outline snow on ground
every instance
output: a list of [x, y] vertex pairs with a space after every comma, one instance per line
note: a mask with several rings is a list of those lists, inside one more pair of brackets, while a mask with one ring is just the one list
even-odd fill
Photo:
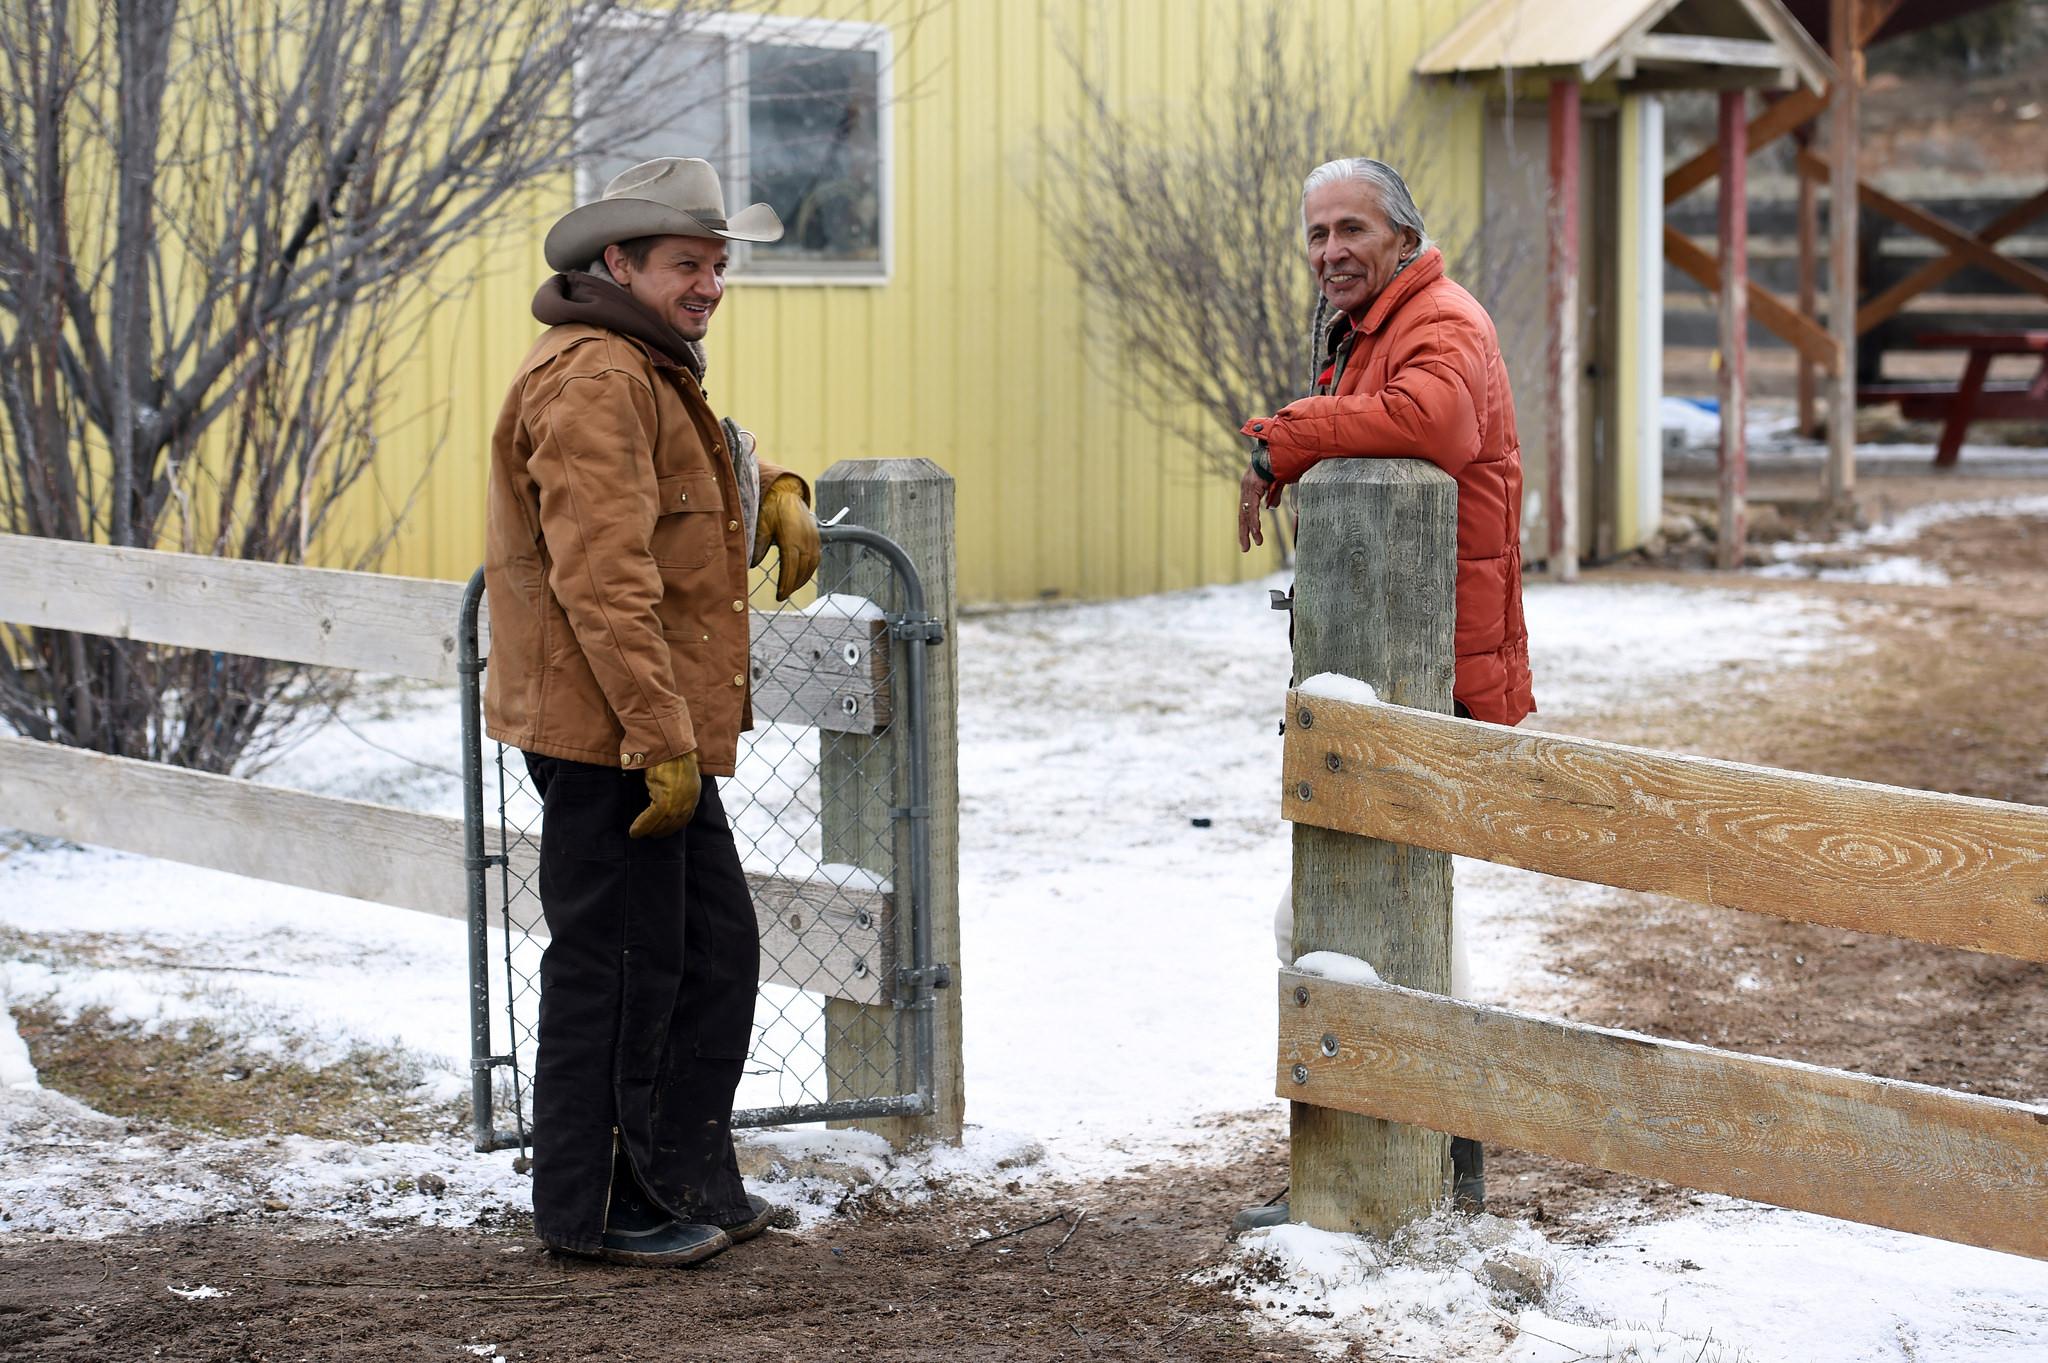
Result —
[[1759, 577], [1802, 578], [1887, 585], [1946, 586], [1952, 581], [1944, 570], [1908, 555], [1876, 554], [1859, 564], [1844, 563], [1844, 556], [1909, 543], [1932, 527], [1959, 520], [1987, 517], [2048, 518], [2048, 496], [2029, 496], [1923, 504], [1906, 510], [1864, 530], [1845, 533], [1823, 543], [1783, 541], [1770, 546], [1776, 561], [1758, 570]]
[[1552, 1245], [1526, 1224], [1444, 1213], [1404, 1230], [1391, 1244], [1292, 1225], [1242, 1235], [1230, 1264], [1212, 1274], [1274, 1328], [1303, 1333], [1338, 1357], [1353, 1340], [1367, 1344], [1368, 1356], [1518, 1363], [1576, 1363], [1584, 1359], [1625, 1359], [1640, 1363], [1756, 1363], [1938, 1359], [1946, 1363], [2034, 1363], [2048, 1346], [2048, 1263], [1716, 1197], [1700, 1196], [1694, 1214], [1620, 1230], [1598, 1247]]
[[[748, 1134], [744, 1154], [765, 1193], [794, 1203], [807, 1221], [830, 1214], [850, 1183], [905, 1198], [1039, 1177], [1114, 1173], [1160, 1155], [1221, 1153], [1281, 1110], [1272, 1093], [1273, 903], [1287, 880], [1288, 836], [1279, 816], [1277, 724], [1287, 673], [1286, 617], [1267, 608], [1265, 582], [1130, 601], [977, 615], [960, 627], [963, 985], [971, 1115], [978, 1125], [964, 1149], [899, 1158], [860, 1134], [802, 1130]], [[1737, 1357], [2005, 1359], [2048, 1342], [2048, 1271], [2024, 1261], [1716, 1200], [1702, 1214], [1629, 1232], [1595, 1250], [1548, 1247], [1530, 1228], [1449, 1221], [1435, 1248], [1400, 1259], [1362, 1241], [1291, 1229], [1246, 1238], [1244, 1263], [1266, 1279], [1246, 1300], [1276, 1320], [1341, 1343], [1360, 1320], [1437, 1322], [1421, 1356], [1545, 1360], [1603, 1356], [1616, 1321], [1650, 1328], [1612, 1334], [1646, 1357], [1714, 1358], [1705, 1336]], [[454, 1099], [467, 1088], [463, 932], [460, 923], [98, 850], [33, 843], [0, 853], [0, 926], [29, 943], [0, 969], [0, 995], [71, 1015], [94, 1005], [147, 1026], [206, 1016], [258, 1049], [329, 1061], [358, 1044], [395, 1047], [418, 1066], [425, 1096]], [[278, 1203], [299, 1216], [364, 1226], [476, 1222], [527, 1204], [509, 1154], [476, 1156], [455, 1139], [420, 1144], [193, 1138], [135, 1126], [35, 1088], [10, 1018], [0, 1037], [0, 1232], [91, 1234]], [[1847, 642], [1829, 604], [1784, 593], [1644, 585], [1531, 586], [1527, 599], [1541, 712], [1529, 727], [1564, 730], [1619, 703], [1638, 708], [1770, 693], [1784, 665]], [[454, 696], [445, 689], [372, 687], [264, 773], [269, 780], [442, 813], [460, 810]], [[1478, 997], [1541, 1009], [1567, 992], [1542, 970], [1541, 932], [1573, 901], [1574, 887], [1508, 868], [1461, 861], [1455, 869]], [[1557, 1284], [1535, 1317], [1474, 1275], [1503, 1248], [1548, 1264]], [[766, 857], [815, 858], [815, 849], [747, 814]], [[1868, 1304], [1863, 1320], [1819, 1337], [1815, 1302]], [[788, 769], [814, 760], [801, 735], [772, 732], [762, 746]]]

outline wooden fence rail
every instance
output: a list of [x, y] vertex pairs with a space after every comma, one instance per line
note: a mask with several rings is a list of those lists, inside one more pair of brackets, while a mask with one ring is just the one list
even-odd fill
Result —
[[[453, 918], [466, 914], [462, 820], [341, 799], [0, 735], [0, 825]], [[462, 587], [453, 583], [0, 535], [0, 621], [449, 683], [454, 680]], [[749, 876], [762, 934], [762, 978], [860, 1005], [885, 1005], [893, 998], [898, 932], [892, 894], [838, 886], [825, 879]], [[891, 718], [886, 623], [878, 619], [755, 613], [752, 665], [756, 703], [780, 720], [843, 733], [870, 734], [886, 728]], [[509, 852], [515, 874], [532, 875], [536, 849], [525, 843]]]
[[[327, 796], [13, 737], [0, 737], [0, 825], [455, 919], [467, 916], [462, 819]], [[893, 894], [815, 880], [749, 875], [760, 930], [762, 979], [863, 1004], [885, 1004], [892, 995], [895, 953]], [[532, 877], [538, 869], [537, 842], [521, 841], [508, 851], [514, 877]], [[546, 927], [535, 925], [533, 936], [544, 943]], [[495, 900], [499, 876], [487, 877]]]
[[1589, 1165], [1851, 1220], [2048, 1259], [2048, 1109], [1516, 1013], [1386, 985], [1353, 985], [1283, 970], [1279, 984], [1280, 1041], [1277, 1092], [1293, 1100], [1442, 1130]]
[[1293, 692], [1284, 764], [1286, 813], [1293, 821], [1522, 867], [1548, 874], [1809, 922], [2048, 962], [2048, 809], [1765, 768], [1513, 729], [1391, 705], [1355, 705]]
[[[1484, 858], [1564, 877], [2031, 960], [2048, 960], [2048, 809], [1916, 791], [1509, 729], [1393, 705], [1349, 703], [1299, 690], [1290, 693], [1283, 804], [1289, 820], [1368, 839]], [[2048, 1259], [2048, 1109], [1535, 1017], [1387, 985], [1359, 986], [1282, 972], [1277, 1088], [1280, 1097], [1819, 1213]]]
[[[0, 534], [0, 621], [452, 684], [457, 680], [457, 635], [464, 585], [450, 582], [237, 560]], [[836, 732], [871, 734], [887, 728], [891, 715], [885, 623], [879, 620], [784, 612], [752, 614], [751, 666], [755, 709], [783, 721]], [[487, 647], [488, 617], [480, 625]]]

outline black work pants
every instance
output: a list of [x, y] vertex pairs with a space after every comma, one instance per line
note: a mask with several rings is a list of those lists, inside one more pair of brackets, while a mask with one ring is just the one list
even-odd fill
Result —
[[758, 970], [758, 930], [744, 876], [714, 778], [706, 777], [694, 816], [684, 828], [664, 838], [630, 839], [627, 828], [647, 804], [644, 773], [526, 754], [526, 765], [543, 803], [539, 890], [551, 941], [543, 953], [533, 1113], [533, 1194], [536, 1232], [547, 1244], [587, 1252], [600, 1247], [616, 1167], [636, 1178], [641, 1192], [669, 1214], [687, 1222], [742, 1219], [749, 1213], [729, 1134], [733, 1100], [750, 1039]]

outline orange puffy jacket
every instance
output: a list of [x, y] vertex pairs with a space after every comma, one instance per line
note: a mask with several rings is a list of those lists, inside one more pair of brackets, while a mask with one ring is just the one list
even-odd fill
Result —
[[1337, 457], [1412, 457], [1426, 459], [1456, 478], [1458, 494], [1454, 697], [1477, 719], [1513, 725], [1535, 710], [1520, 587], [1520, 523], [1522, 476], [1512, 397], [1494, 325], [1480, 303], [1445, 275], [1441, 252], [1433, 247], [1394, 277], [1341, 348], [1333, 392], [1294, 401], [1274, 416], [1246, 422], [1243, 433], [1267, 443], [1275, 477], [1291, 483], [1322, 459]]

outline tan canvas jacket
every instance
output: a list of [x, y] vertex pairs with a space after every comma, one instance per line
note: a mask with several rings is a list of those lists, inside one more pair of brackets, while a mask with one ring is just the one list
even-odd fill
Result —
[[[636, 769], [696, 750], [704, 773], [731, 775], [740, 733], [750, 728], [748, 581], [751, 549], [723, 433], [694, 374], [663, 353], [619, 332], [571, 322], [545, 332], [517, 372], [494, 432], [488, 493], [486, 575], [491, 636], [485, 690], [486, 729], [497, 740], [539, 754]], [[759, 478], [764, 489], [787, 472], [763, 461]]]

